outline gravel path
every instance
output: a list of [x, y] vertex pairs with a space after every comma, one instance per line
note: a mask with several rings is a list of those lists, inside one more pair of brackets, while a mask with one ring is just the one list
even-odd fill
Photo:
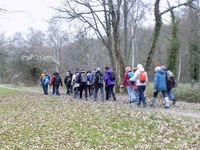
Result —
[[[178, 116], [200, 119], [200, 104], [198, 103], [190, 103], [179, 101], [176, 104], [176, 106], [171, 106], [170, 109], [164, 109], [162, 104], [160, 103], [157, 104], [156, 108], [147, 107], [145, 109], [141, 107], [139, 108], [134, 104], [130, 106], [130, 105], [128, 102], [128, 97], [120, 94], [120, 95], [117, 96], [117, 102], [112, 101], [112, 99], [108, 101], [104, 101], [105, 103], [110, 104], [114, 104], [118, 107], [126, 107], [132, 109], [141, 109], [142, 111], [146, 111], [151, 113], [153, 112], [157, 112], [162, 114], [169, 115], [175, 117], [180, 117]], [[40, 87], [19, 87], [11, 85], [7, 85], [0, 84], [0, 87], [11, 89], [38, 94], [42, 94], [43, 93]], [[73, 99], [71, 96], [66, 96], [65, 94], [65, 90], [63, 89], [61, 89], [61, 94], [60, 98], [62, 98], [65, 100], [75, 100], [77, 99]], [[91, 98], [87, 101], [89, 102], [93, 102], [92, 98]], [[99, 100], [94, 103], [101, 103], [103, 102]], [[51, 88], [50, 86], [50, 90], [51, 92]]]

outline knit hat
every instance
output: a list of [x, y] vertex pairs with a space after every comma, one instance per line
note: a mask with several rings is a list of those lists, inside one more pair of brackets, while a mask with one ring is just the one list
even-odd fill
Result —
[[126, 67], [125, 70], [126, 71], [130, 71], [132, 69], [130, 67]]
[[142, 64], [138, 64], [137, 67], [137, 69], [142, 68], [143, 68]]
[[99, 66], [96, 70], [99, 71], [101, 70]]

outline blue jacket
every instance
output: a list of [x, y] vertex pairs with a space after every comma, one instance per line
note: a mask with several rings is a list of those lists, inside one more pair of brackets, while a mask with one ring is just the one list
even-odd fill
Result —
[[154, 77], [154, 89], [157, 91], [167, 91], [166, 75], [166, 71], [162, 70], [158, 70], [160, 71], [155, 72]]
[[[49, 75], [45, 75], [42, 80], [41, 85], [47, 85], [50, 84], [50, 78]], [[48, 80], [49, 82], [46, 84], [45, 84], [45, 80]]]

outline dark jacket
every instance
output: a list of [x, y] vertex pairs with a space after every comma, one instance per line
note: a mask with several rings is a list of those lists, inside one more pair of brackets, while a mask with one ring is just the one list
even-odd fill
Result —
[[94, 79], [94, 86], [98, 87], [102, 87], [104, 82], [104, 76], [102, 72], [101, 71], [97, 71], [95, 74]]
[[56, 86], [62, 85], [60, 86], [64, 85], [62, 84], [62, 80], [59, 74], [57, 73], [56, 72], [54, 83], [55, 87]]

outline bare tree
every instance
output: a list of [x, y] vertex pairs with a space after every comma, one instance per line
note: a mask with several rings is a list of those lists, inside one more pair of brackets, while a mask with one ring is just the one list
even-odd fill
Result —
[[50, 24], [48, 31], [48, 33], [49, 45], [50, 45], [54, 48], [53, 59], [53, 60], [55, 64], [55, 69], [58, 73], [60, 69], [60, 52], [62, 48], [66, 45], [68, 41], [68, 37], [66, 33], [62, 31], [58, 25], [54, 24]]
[[[142, 24], [142, 19], [144, 18], [145, 14], [148, 9], [149, 5], [144, 3], [140, 0], [130, 0], [125, 2], [129, 4], [125, 4], [127, 5], [130, 4], [129, 8], [128, 6], [124, 7], [124, 9], [127, 9], [126, 11], [124, 10], [124, 13], [129, 13], [126, 15], [124, 15], [124, 52], [126, 64], [128, 64], [129, 60], [132, 59], [132, 67], [134, 67], [135, 63], [135, 56], [137, 47], [136, 42], [136, 33], [138, 26]], [[126, 20], [127, 18], [127, 21]], [[126, 24], [127, 23], [127, 26]]]
[[89, 0], [77, 0], [71, 1], [65, 0], [63, 4], [64, 8], [56, 9], [62, 14], [59, 16], [55, 18], [70, 20], [69, 19], [73, 20], [77, 19], [79, 20], [93, 30], [97, 36], [103, 43], [108, 50], [111, 62], [112, 67], [115, 72], [120, 75], [117, 79], [121, 78], [124, 72], [125, 63], [121, 48], [120, 47], [120, 33], [119, 33], [121, 14], [120, 15], [122, 0], [112, 1], [114, 0], [99, 0], [95, 1]]
[[150, 68], [150, 66], [151, 66], [154, 53], [155, 53], [158, 40], [158, 38], [159, 38], [162, 25], [162, 16], [167, 13], [170, 12], [170, 11], [183, 6], [190, 6], [194, 0], [189, 0], [183, 3], [181, 3], [175, 6], [171, 6], [171, 7], [167, 9], [162, 12], [160, 10], [160, 0], [156, 0], [154, 6], [155, 23], [154, 31], [153, 36], [151, 43], [151, 46], [146, 60], [145, 67], [148, 72]]

